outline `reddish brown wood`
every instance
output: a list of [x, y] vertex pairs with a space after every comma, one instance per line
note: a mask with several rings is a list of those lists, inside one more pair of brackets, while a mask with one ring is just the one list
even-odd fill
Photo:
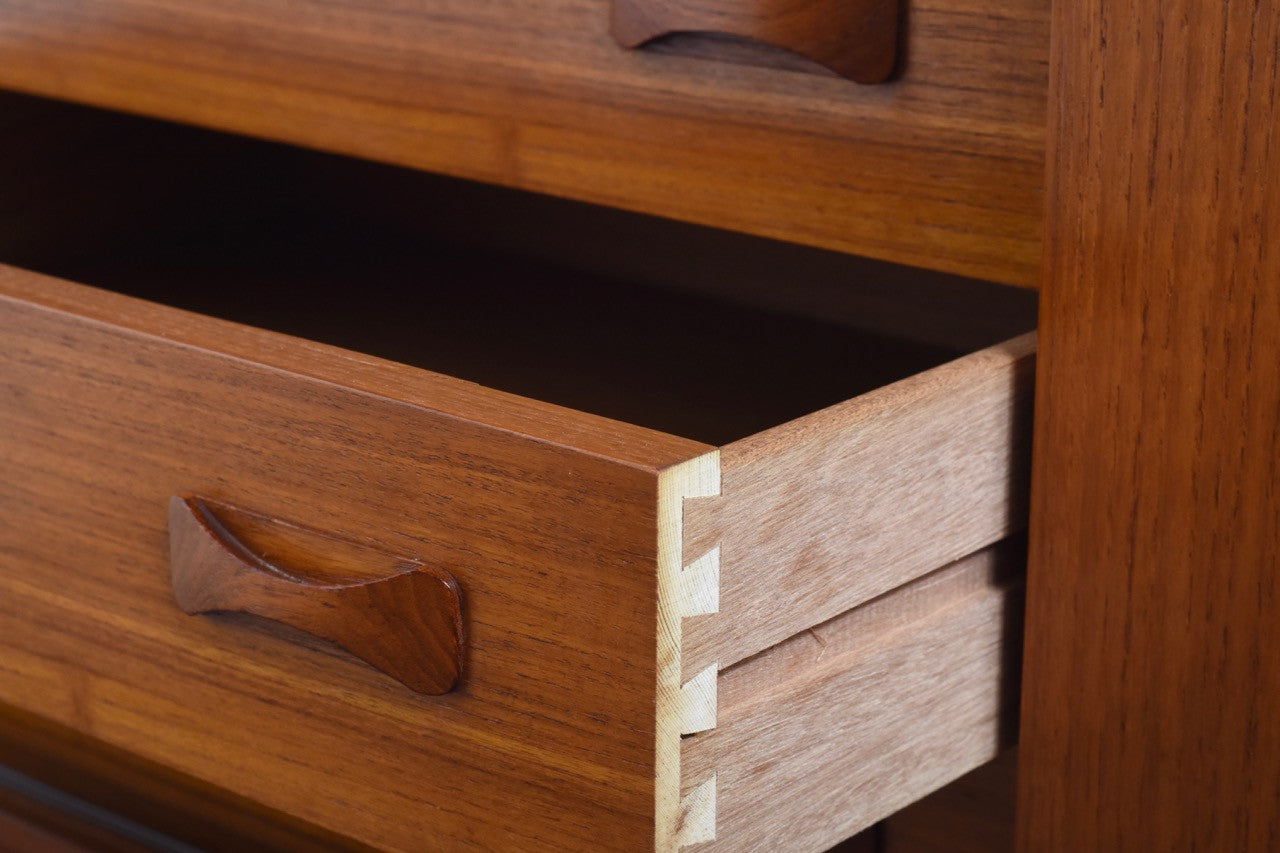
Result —
[[620, 44], [633, 48], [660, 37], [678, 33], [720, 34], [740, 37], [796, 53], [842, 76], [866, 84], [883, 82], [892, 73], [897, 56], [899, 9], [898, 0], [693, 0], [684, 3], [671, 0], [612, 0], [612, 33]]
[[294, 0], [99, 0], [0, 0], [0, 86], [324, 148], [328, 150], [930, 268], [1034, 287], [1040, 251], [1048, 15], [1045, 0], [913, 0], [904, 27], [905, 61], [891, 84], [863, 88], [839, 77], [619, 48], [609, 33], [608, 6], [601, 0], [332, 0], [302, 13]]
[[[5, 268], [0, 275], [0, 612], [0, 701], [310, 824], [383, 848], [408, 848], [445, 838], [454, 849], [628, 849], [654, 832], [657, 492], [660, 469], [706, 450], [705, 446], [512, 396], [449, 378]], [[229, 630], [222, 620], [189, 618], [174, 606], [168, 575], [166, 501], [183, 488], [223, 500], [246, 495], [296, 524], [449, 569], [467, 593], [469, 653], [464, 684], [445, 696], [426, 697], [298, 632]]]
[[1018, 840], [1025, 851], [1280, 850], [1280, 415], [1280, 81], [1280, 5], [1265, 2], [1169, 0], [1055, 2], [1047, 233], [1037, 400]]
[[[195, 614], [217, 611], [245, 612], [286, 624], [335, 643], [416, 691], [429, 694], [445, 694], [457, 684], [463, 662], [463, 628], [459, 587], [452, 575], [408, 558], [399, 558], [270, 518], [190, 496], [174, 496], [169, 503], [170, 568], [175, 599], [184, 613]], [[393, 573], [379, 577], [349, 579], [349, 575], [381, 570], [388, 562]], [[316, 564], [336, 561], [339, 578], [316, 572]], [[229, 529], [235, 519], [258, 534], [251, 540]]]

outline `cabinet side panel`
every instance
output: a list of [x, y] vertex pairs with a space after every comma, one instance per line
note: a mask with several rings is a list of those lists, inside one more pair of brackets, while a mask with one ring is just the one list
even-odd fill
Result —
[[1280, 5], [1271, 2], [1083, 1], [1055, 3], [1047, 240], [1031, 521], [1024, 725], [1020, 759], [1019, 842], [1026, 851], [1134, 850], [1280, 850], [1280, 366], [1280, 106]]

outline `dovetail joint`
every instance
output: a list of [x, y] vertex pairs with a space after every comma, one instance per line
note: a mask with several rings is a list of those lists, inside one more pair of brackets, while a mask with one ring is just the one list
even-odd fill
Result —
[[686, 617], [716, 613], [719, 609], [720, 550], [718, 546], [690, 561], [683, 552], [684, 501], [689, 498], [714, 497], [720, 492], [719, 452], [715, 451], [663, 471], [659, 478], [658, 607], [657, 759], [655, 843], [658, 850], [676, 850], [687, 845], [711, 840], [715, 837], [716, 776], [696, 783], [683, 798], [680, 762], [682, 736], [715, 728], [717, 712], [717, 666], [711, 665], [687, 682], [683, 682], [683, 621]]

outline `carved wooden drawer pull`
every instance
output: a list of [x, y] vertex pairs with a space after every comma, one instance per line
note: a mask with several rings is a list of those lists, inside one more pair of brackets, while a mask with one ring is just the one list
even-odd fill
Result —
[[243, 612], [276, 621], [332, 642], [418, 692], [434, 694], [451, 691], [460, 675], [464, 655], [459, 586], [450, 574], [419, 563], [249, 511], [210, 502], [194, 496], [175, 496], [170, 500], [169, 519], [172, 584], [177, 605], [189, 615], [221, 610]]
[[659, 37], [681, 33], [715, 34], [734, 36], [794, 52], [842, 76], [861, 83], [882, 83], [892, 72], [896, 61], [899, 13], [899, 0], [612, 0], [612, 33], [621, 46], [636, 47]]

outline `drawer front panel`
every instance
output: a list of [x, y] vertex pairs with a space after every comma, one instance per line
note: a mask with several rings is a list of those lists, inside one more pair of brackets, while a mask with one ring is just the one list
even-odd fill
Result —
[[602, 0], [349, 0], [300, 6], [290, 0], [49, 0], [0, 3], [0, 85], [324, 148], [338, 152], [983, 278], [1034, 286], [1039, 270], [1049, 8], [1045, 0], [904, 0], [902, 58], [891, 82], [866, 87], [826, 73], [619, 46], [610, 34], [610, 4]]
[[[645, 439], [641, 430], [530, 404], [460, 383], [446, 384], [442, 405], [469, 394], [483, 398], [477, 409], [511, 407], [502, 428], [202, 347], [221, 338], [230, 352], [251, 341], [263, 360], [307, 362], [314, 372], [336, 374], [348, 360], [353, 384], [380, 373], [388, 390], [420, 373], [14, 271], [0, 272], [0, 700], [312, 823], [386, 847], [566, 849], [634, 847], [636, 838], [652, 839], [654, 759], [656, 472], [650, 467], [518, 433], [512, 423], [565, 422], [563, 436], [599, 432]], [[336, 537], [447, 570], [461, 587], [469, 651], [460, 685], [443, 696], [424, 696], [319, 639], [240, 616], [188, 616], [177, 609], [170, 586], [166, 521], [170, 496], [187, 491], [266, 512]], [[648, 436], [650, 461], [661, 465], [701, 446]], [[433, 379], [424, 378], [413, 393], [430, 398]]]

